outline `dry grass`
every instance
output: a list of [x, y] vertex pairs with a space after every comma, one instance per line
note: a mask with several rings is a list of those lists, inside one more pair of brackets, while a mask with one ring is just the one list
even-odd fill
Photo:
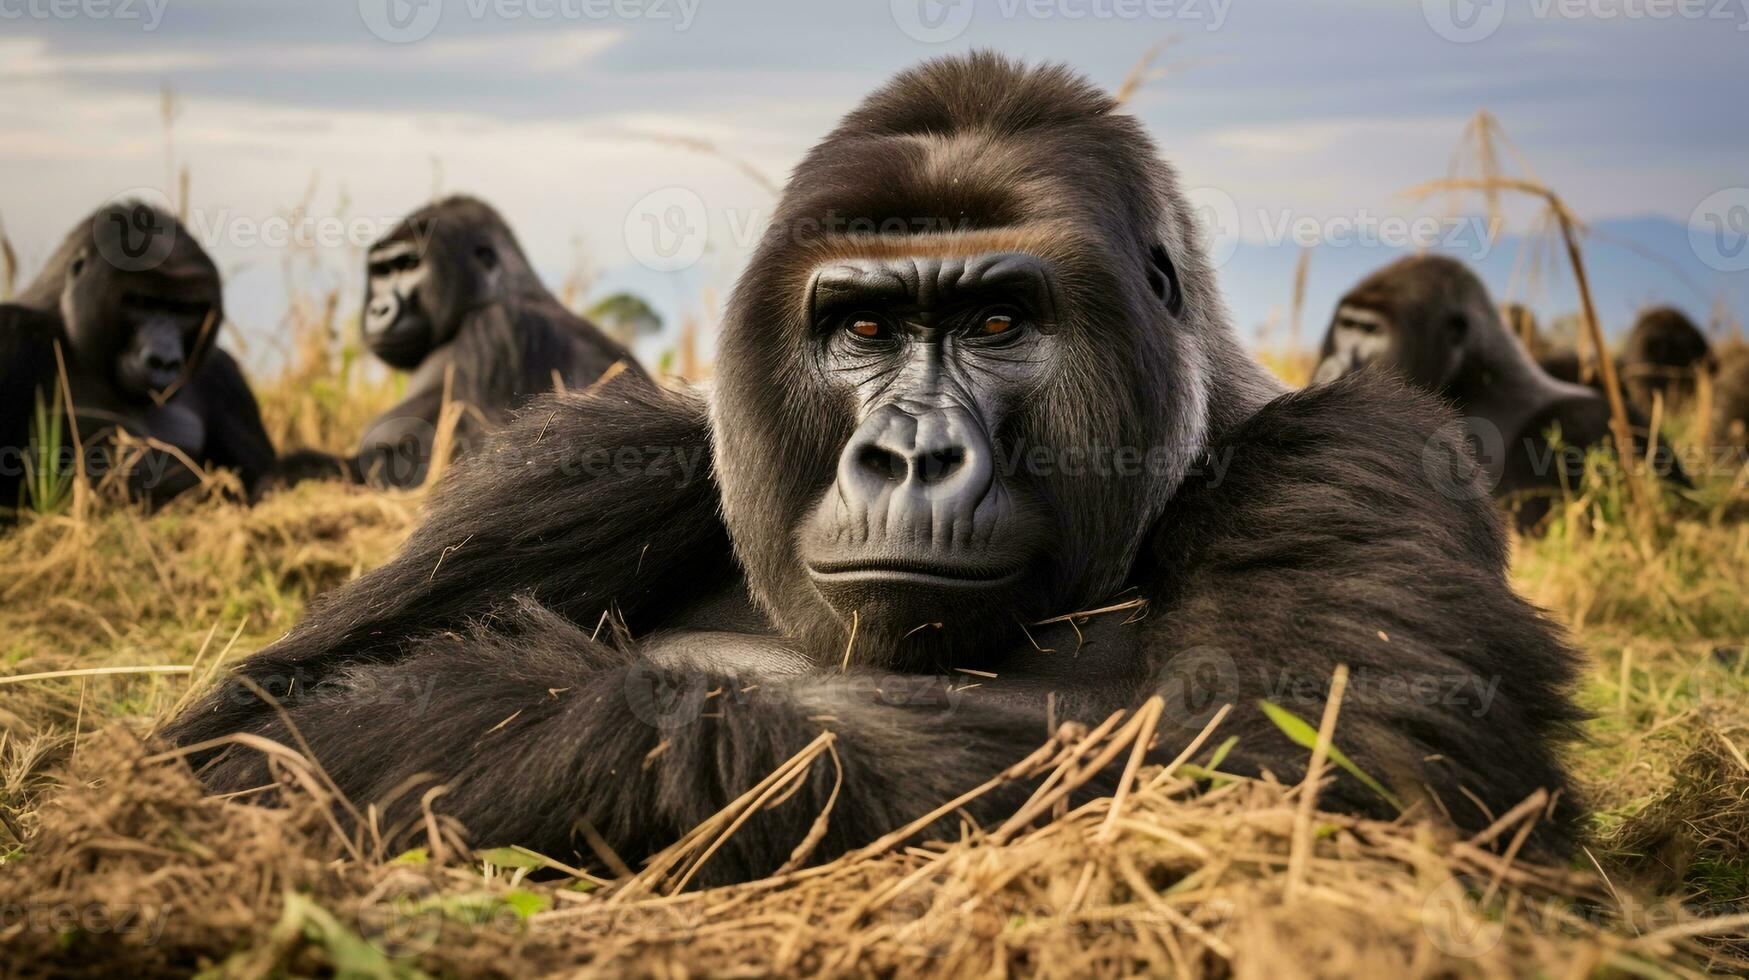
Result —
[[[1722, 473], [1691, 498], [1664, 497], [1650, 526], [1629, 532], [1621, 477], [1601, 460], [1545, 538], [1518, 542], [1513, 573], [1520, 589], [1563, 621], [1595, 661], [1581, 697], [1596, 716], [1575, 762], [1597, 814], [1586, 851], [1571, 869], [1500, 860], [1482, 844], [1510, 840], [1541, 812], [1533, 800], [1480, 840], [1457, 840], [1424, 825], [1376, 823], [1301, 809], [1305, 788], [1224, 777], [1215, 791], [1192, 796], [1184, 771], [1136, 769], [1119, 804], [1102, 799], [1072, 812], [1042, 800], [1043, 826], [965, 827], [960, 841], [921, 847], [884, 846], [780, 879], [702, 893], [668, 893], [734, 821], [734, 807], [637, 873], [583, 877], [527, 854], [472, 855], [447, 831], [421, 851], [397, 856], [336, 831], [320, 774], [290, 753], [277, 763], [291, 806], [278, 811], [202, 796], [183, 765], [143, 739], [189, 690], [289, 628], [313, 596], [388, 558], [414, 522], [421, 497], [317, 485], [274, 496], [252, 510], [216, 499], [187, 499], [150, 518], [101, 501], [89, 516], [34, 519], [0, 541], [0, 648], [6, 675], [72, 674], [0, 684], [0, 973], [24, 975], [176, 975], [207, 966], [218, 975], [515, 975], [571, 968], [584, 975], [969, 974], [1260, 976], [1691, 975], [1744, 968], [1749, 904], [1749, 610], [1742, 584], [1749, 581], [1749, 494]], [[313, 340], [283, 378], [261, 385], [270, 426], [293, 441], [337, 450], [394, 391], [348, 374], [343, 352]], [[1145, 713], [1092, 733], [1065, 730], [1033, 762], [1069, 781], [1092, 754], [1121, 758], [1150, 731]], [[825, 741], [773, 775], [772, 790], [808, 765], [831, 765]], [[168, 665], [186, 673], [94, 673], [97, 668]], [[1307, 358], [1270, 357], [1283, 375], [1304, 377]], [[1682, 417], [1670, 429], [1681, 439], [1695, 431]]]

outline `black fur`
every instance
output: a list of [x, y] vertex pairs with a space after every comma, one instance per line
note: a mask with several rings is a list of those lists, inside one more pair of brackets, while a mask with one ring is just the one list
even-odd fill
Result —
[[[117, 204], [100, 209], [76, 226], [15, 305], [0, 306], [0, 509], [19, 505], [23, 456], [29, 451], [34, 406], [38, 397], [51, 406], [59, 375], [54, 352], [58, 342], [65, 362], [89, 475], [101, 476], [114, 465], [113, 436], [118, 430], [173, 446], [195, 464], [234, 470], [251, 498], [266, 486], [275, 472], [275, 454], [252, 393], [237, 363], [215, 344], [223, 313], [219, 273], [202, 248], [173, 216], [141, 204]], [[122, 381], [122, 364], [129, 356], [136, 328], [149, 315], [161, 323], [180, 322], [184, 364], [170, 397], [160, 406], [148, 392], [131, 388]], [[129, 471], [130, 495], [157, 505], [198, 484], [198, 477], [173, 453], [151, 449]], [[166, 302], [178, 304], [169, 315], [150, 304]], [[71, 436], [67, 436], [65, 465], [71, 468]]]
[[[457, 472], [399, 557], [320, 603], [309, 618], [174, 723], [170, 736], [185, 745], [246, 731], [288, 741], [284, 720], [240, 679], [266, 688], [355, 803], [388, 803], [389, 825], [410, 834], [424, 788], [448, 784], [432, 806], [461, 820], [479, 845], [519, 843], [567, 860], [596, 861], [576, 830], [581, 817], [631, 863], [653, 854], [785, 762], [824, 729], [834, 732], [844, 781], [818, 861], [919, 817], [1037, 748], [1053, 720], [1095, 721], [1159, 692], [1168, 698], [1155, 758], [1174, 756], [1223, 702], [1236, 706], [1222, 733], [1242, 737], [1226, 767], [1296, 779], [1309, 756], [1261, 716], [1258, 699], [1276, 701], [1315, 725], [1337, 664], [1354, 671], [1336, 742], [1408, 803], [1473, 831], [1542, 787], [1560, 801], [1533, 846], [1558, 852], [1575, 813], [1558, 753], [1579, 715], [1566, 697], [1575, 662], [1554, 628], [1509, 590], [1498, 519], [1472, 482], [1440, 495], [1427, 482], [1464, 453], [1452, 415], [1384, 378], [1360, 377], [1303, 393], [1283, 393], [1238, 351], [1171, 176], [1133, 122], [1074, 74], [977, 56], [928, 63], [880, 91], [804, 162], [729, 309], [713, 403], [638, 387], [550, 397], [533, 404]], [[1102, 437], [1173, 450], [1159, 472], [1133, 476], [1015, 474], [1012, 492], [1048, 499], [1049, 566], [1019, 595], [954, 611], [978, 628], [858, 633], [795, 575], [793, 522], [826, 487], [853, 420], [820, 390], [798, 301], [808, 252], [845, 243], [797, 231], [798, 220], [830, 210], [845, 218], [970, 213], [975, 227], [1048, 228], [1037, 246], [1066, 264], [1065, 319], [1051, 327], [1067, 377], [1040, 388], [1001, 437], [1083, 447]], [[737, 832], [704, 869], [700, 884], [744, 879], [778, 869], [828, 803], [837, 770], [822, 758], [799, 791]], [[233, 746], [202, 750], [194, 759], [215, 791], [265, 783], [260, 756]], [[1035, 621], [1116, 597], [1147, 598], [1148, 614], [1026, 629], [993, 613]], [[1323, 800], [1362, 814], [1392, 812], [1385, 800], [1341, 773]], [[1028, 787], [1011, 785], [968, 808], [985, 825], [1009, 812]], [[1183, 294], [1172, 301], [1153, 247], [1163, 246]], [[947, 669], [971, 664], [997, 676], [971, 679]], [[951, 152], [956, 136], [984, 144], [974, 153]]]
[[[343, 464], [350, 477], [395, 486], [415, 486], [425, 479], [445, 397], [467, 408], [457, 429], [458, 452], [471, 452], [483, 431], [497, 425], [534, 396], [560, 388], [585, 388], [618, 363], [629, 379], [648, 380], [631, 355], [592, 324], [568, 311], [540, 282], [506, 222], [485, 202], [457, 195], [412, 213], [372, 248], [369, 266], [375, 271], [384, 249], [409, 247], [421, 281], [404, 296], [392, 298], [393, 282], [371, 270], [364, 314], [366, 344], [392, 366], [412, 372], [405, 399], [372, 423], [363, 438], [359, 455]], [[305, 457], [304, 464], [315, 472], [332, 466], [317, 457]], [[372, 310], [388, 300], [397, 304], [379, 319]]]

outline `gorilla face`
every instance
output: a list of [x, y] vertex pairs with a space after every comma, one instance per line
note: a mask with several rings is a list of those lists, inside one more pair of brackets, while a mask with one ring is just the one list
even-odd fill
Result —
[[1440, 257], [1417, 257], [1399, 261], [1370, 275], [1341, 299], [1326, 335], [1311, 383], [1326, 383], [1376, 363], [1427, 390], [1442, 391], [1461, 373], [1472, 352], [1471, 321], [1497, 316], [1480, 281], [1459, 263]]
[[1051, 298], [1059, 289], [1052, 265], [1032, 254], [1009, 252], [958, 257], [926, 256], [849, 260], [817, 270], [809, 287], [809, 319], [815, 333], [821, 381], [834, 396], [853, 406], [854, 430], [838, 455], [833, 483], [802, 524], [797, 551], [816, 588], [839, 614], [907, 627], [944, 621], [961, 605], [980, 605], [1016, 590], [1053, 538], [1042, 501], [998, 461], [998, 435], [1028, 395], [1037, 391], [1060, 356], [1060, 318]]
[[1395, 327], [1381, 312], [1352, 305], [1339, 306], [1333, 319], [1321, 360], [1312, 378], [1313, 383], [1329, 382], [1375, 362], [1389, 363], [1395, 360], [1395, 351], [1398, 346]]
[[122, 300], [123, 321], [129, 323], [129, 344], [118, 360], [116, 378], [123, 392], [136, 397], [161, 397], [183, 379], [190, 366], [210, 309], [206, 303], [196, 299], [178, 299], [161, 292], [144, 290], [124, 294]]
[[152, 229], [164, 236], [162, 249], [145, 261], [118, 250], [120, 244], [105, 237], [104, 212], [94, 218], [94, 237], [77, 250], [68, 266], [61, 301], [62, 316], [81, 362], [89, 366], [108, 365], [107, 380], [122, 399], [141, 402], [163, 398], [195, 370], [212, 342], [223, 313], [218, 271], [197, 243], [168, 215], [135, 205], [134, 210], [149, 213]]
[[371, 249], [367, 259], [367, 289], [362, 324], [367, 346], [386, 363], [401, 370], [413, 370], [433, 351], [453, 340], [468, 313], [495, 301], [501, 268], [501, 249], [489, 233], [479, 233], [459, 221], [447, 219], [430, 207], [407, 218], [397, 229]]
[[392, 366], [405, 370], [415, 367], [438, 345], [436, 328], [427, 312], [421, 294], [431, 271], [412, 242], [392, 241], [373, 248], [368, 257], [368, 282], [363, 324], [365, 339], [372, 352]]
[[[730, 301], [718, 354], [711, 423], [724, 517], [751, 591], [781, 632], [818, 659], [908, 669], [971, 666], [1027, 646], [1024, 624], [1106, 602], [1131, 578], [1143, 542], [1206, 442], [1213, 385], [1241, 355], [1228, 341], [1211, 275], [1192, 239], [1193, 219], [1139, 128], [1092, 91], [1059, 118], [1027, 112], [1029, 92], [1012, 92], [1016, 117], [1000, 137], [971, 124], [951, 141], [935, 138], [956, 111], [914, 96], [857, 110], [799, 168]], [[1062, 79], [1042, 71], [1027, 83], [1052, 88]], [[978, 70], [978, 60], [929, 70]], [[1126, 178], [1089, 181], [1088, 170]]]

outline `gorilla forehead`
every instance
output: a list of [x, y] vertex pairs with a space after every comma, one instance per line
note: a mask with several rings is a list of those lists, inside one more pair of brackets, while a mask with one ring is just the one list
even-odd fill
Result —
[[803, 160], [777, 214], [778, 224], [818, 221], [887, 223], [892, 220], [963, 231], [1051, 223], [1122, 231], [1137, 240], [1148, 238], [1157, 216], [1156, 188], [1137, 178], [1155, 167], [1154, 146], [1134, 119], [1116, 112], [1116, 101], [1078, 75], [1060, 66], [1032, 68], [985, 53], [930, 62], [901, 74], [866, 100]]

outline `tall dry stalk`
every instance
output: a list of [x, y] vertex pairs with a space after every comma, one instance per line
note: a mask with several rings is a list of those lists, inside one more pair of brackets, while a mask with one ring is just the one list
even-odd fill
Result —
[[9, 237], [6, 233], [3, 220], [0, 220], [0, 301], [10, 301], [16, 292], [17, 260], [15, 251]]
[[1290, 317], [1290, 329], [1289, 346], [1290, 350], [1297, 353], [1300, 349], [1301, 329], [1311, 253], [1311, 248], [1303, 246], [1298, 255], [1295, 266]]
[[187, 219], [186, 185], [187, 173], [183, 173], [181, 181], [178, 180], [174, 145], [174, 125], [181, 112], [180, 101], [171, 85], [166, 83], [161, 86], [160, 97], [160, 116], [164, 138], [165, 186], [167, 193], [176, 194], [176, 199], [171, 202], [173, 211], [183, 220]]

